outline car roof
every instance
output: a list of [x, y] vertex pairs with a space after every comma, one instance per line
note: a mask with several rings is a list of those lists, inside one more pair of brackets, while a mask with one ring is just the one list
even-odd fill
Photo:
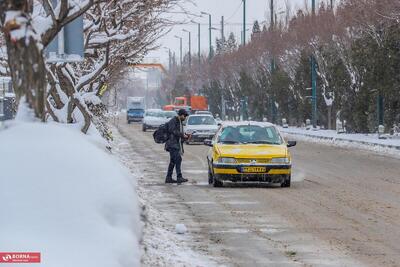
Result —
[[158, 109], [147, 109], [146, 112], [160, 112], [164, 110]]
[[238, 121], [240, 122], [232, 121], [224, 121], [222, 124], [223, 127], [227, 127], [232, 126], [230, 127], [248, 126], [252, 126], [269, 127], [275, 127], [275, 125], [271, 123], [267, 122], [246, 121]]

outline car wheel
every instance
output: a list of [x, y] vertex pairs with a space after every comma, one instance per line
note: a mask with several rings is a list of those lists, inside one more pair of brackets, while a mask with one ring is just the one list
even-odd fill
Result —
[[291, 186], [291, 175], [288, 175], [285, 179], [285, 180], [281, 185], [281, 187], [286, 188], [292, 187]]
[[214, 178], [213, 179], [213, 186], [218, 188], [219, 187], [223, 187], [223, 182], [218, 180]]
[[208, 171], [208, 181], [209, 185], [213, 184], [214, 178], [211, 170], [209, 166]]
[[131, 123], [128, 119], [127, 123], [130, 124]]
[[143, 124], [142, 129], [143, 132], [146, 132], [147, 129], [145, 124]]

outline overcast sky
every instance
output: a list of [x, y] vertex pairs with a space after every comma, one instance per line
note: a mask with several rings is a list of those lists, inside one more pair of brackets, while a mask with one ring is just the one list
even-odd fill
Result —
[[[232, 31], [235, 35], [239, 44], [241, 40], [241, 34], [242, 28], [241, 24], [243, 19], [243, 9], [242, 0], [191, 0], [196, 4], [185, 4], [185, 6], [192, 14], [198, 14], [202, 11], [212, 14], [212, 19], [213, 27], [220, 28], [221, 15], [225, 17], [225, 37]], [[168, 53], [166, 48], [170, 48], [172, 52], [175, 52], [179, 61], [179, 39], [175, 38], [175, 35], [183, 37], [183, 50], [186, 54], [189, 46], [188, 41], [188, 33], [181, 30], [185, 29], [192, 32], [192, 53], [197, 55], [198, 49], [198, 32], [197, 25], [189, 22], [192, 19], [182, 15], [169, 15], [170, 18], [174, 18], [177, 21], [187, 20], [189, 24], [174, 26], [171, 31], [165, 36], [159, 39], [159, 44], [163, 47], [156, 51], [152, 52], [148, 57], [155, 57], [160, 58], [163, 63], [166, 63], [168, 59]], [[270, 0], [247, 0], [247, 21], [249, 30], [246, 35], [249, 36], [251, 33], [252, 24], [256, 19], [260, 22], [264, 21], [269, 18], [269, 4]], [[192, 17], [201, 24], [201, 52], [207, 52], [209, 48], [208, 25], [208, 16], [198, 18]], [[311, 7], [311, 0], [287, 0], [291, 6], [293, 15], [297, 9], [304, 8], [306, 1]], [[277, 13], [284, 10], [286, 0], [274, 0], [276, 7]], [[221, 35], [220, 31], [213, 30], [212, 34], [213, 43], [215, 42], [215, 38]], [[321, 1], [328, 1], [326, 0], [316, 0], [317, 4]]]

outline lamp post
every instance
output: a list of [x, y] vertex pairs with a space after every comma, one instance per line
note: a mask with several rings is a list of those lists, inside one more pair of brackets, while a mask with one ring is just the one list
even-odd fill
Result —
[[[318, 127], [317, 126], [317, 116], [318, 118], [317, 109], [317, 78], [316, 65], [316, 61], [314, 55], [311, 55], [311, 70], [312, 90], [312, 123], [314, 128]], [[312, 15], [313, 23], [315, 23], [315, 16], [316, 12], [315, 7], [315, 0], [312, 0]]]
[[244, 46], [246, 43], [246, 0], [242, 0], [243, 2], [243, 34], [242, 45]]
[[201, 12], [202, 15], [208, 15], [209, 17], [209, 59], [211, 59], [213, 55], [212, 54], [212, 18], [210, 13], [205, 12]]
[[191, 67], [191, 32], [185, 29], [182, 30], [183, 32], [187, 32], [189, 36], [189, 67]]
[[198, 26], [198, 59], [200, 65], [201, 63], [201, 24], [193, 20], [191, 20], [191, 22], [197, 24]]
[[180, 39], [180, 64], [182, 68], [182, 37], [180, 37], [175, 35], [174, 37], [178, 39]]
[[172, 64], [171, 55], [171, 49], [167, 47], [162, 47], [164, 48], [167, 53], [168, 51], [168, 65], [169, 69], [167, 70], [171, 71]]

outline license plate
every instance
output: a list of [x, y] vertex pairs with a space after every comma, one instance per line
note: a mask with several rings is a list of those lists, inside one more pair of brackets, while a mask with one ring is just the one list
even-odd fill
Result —
[[242, 170], [243, 173], [265, 173], [267, 172], [266, 167], [243, 167]]

